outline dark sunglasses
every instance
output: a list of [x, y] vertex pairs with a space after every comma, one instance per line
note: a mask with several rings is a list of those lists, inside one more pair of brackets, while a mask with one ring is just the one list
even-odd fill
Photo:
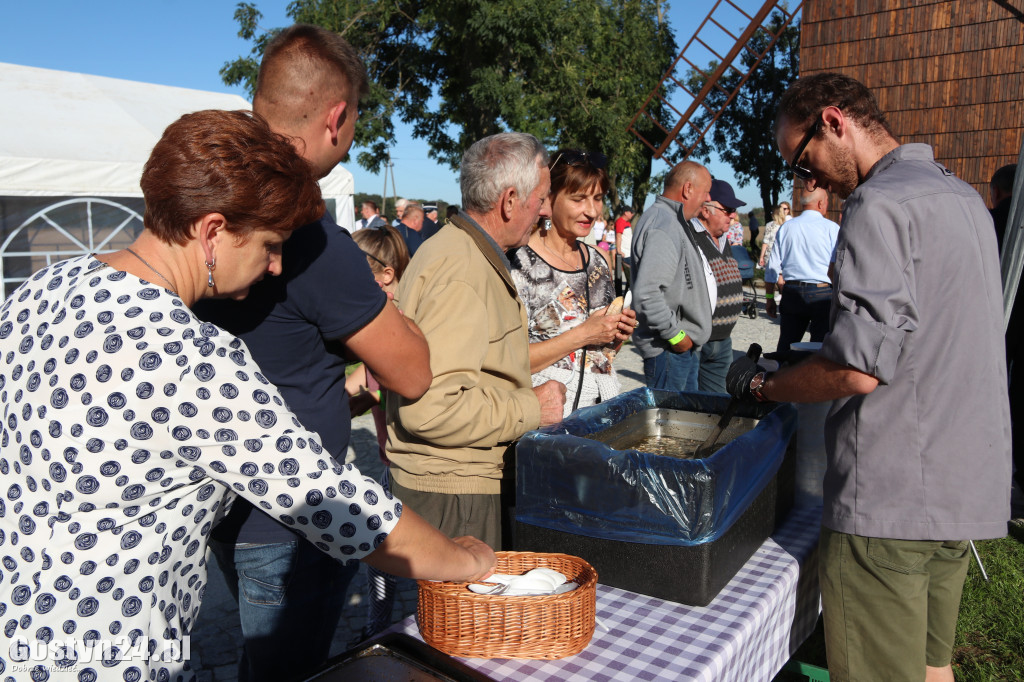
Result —
[[553, 169], [560, 161], [564, 160], [567, 166], [580, 166], [587, 163], [596, 169], [604, 169], [607, 165], [607, 156], [598, 152], [579, 151], [571, 150], [559, 154], [549, 168]]
[[706, 202], [702, 205], [710, 209], [715, 209], [721, 211], [726, 215], [737, 213], [736, 209], [721, 206], [708, 202]]
[[794, 176], [801, 180], [806, 181], [811, 179], [813, 175], [811, 170], [803, 166], [798, 163], [805, 149], [813, 137], [817, 134], [821, 127], [822, 122], [819, 113], [819, 117], [807, 132], [795, 152], [793, 160], [790, 164], [790, 169]]

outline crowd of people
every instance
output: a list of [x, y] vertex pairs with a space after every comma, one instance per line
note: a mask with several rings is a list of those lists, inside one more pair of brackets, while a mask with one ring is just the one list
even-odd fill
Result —
[[[845, 75], [821, 74], [798, 80], [783, 96], [775, 126], [779, 151], [804, 185], [797, 218], [782, 203], [766, 227], [759, 262], [766, 268], [767, 314], [776, 316], [775, 288], [781, 287], [779, 351], [809, 332], [823, 349], [809, 360], [770, 373], [747, 357], [735, 361], [730, 338], [744, 298], [735, 249], [744, 249], [734, 188], [691, 160], [672, 167], [659, 195], [634, 224], [632, 209], [607, 216], [608, 158], [598, 151], [564, 148], [551, 154], [528, 133], [496, 133], [469, 146], [460, 164], [461, 205], [439, 226], [436, 207], [402, 200], [393, 225], [367, 200], [354, 235], [340, 228], [325, 209], [316, 183], [349, 152], [367, 78], [356, 52], [338, 34], [299, 24], [277, 34], [264, 51], [251, 113], [206, 111], [184, 116], [165, 130], [144, 170], [145, 228], [128, 249], [50, 264], [19, 287], [0, 309], [5, 499], [0, 505], [5, 653], [29, 642], [72, 637], [82, 645], [122, 634], [144, 652], [82, 665], [75, 649], [38, 665], [52, 679], [192, 679], [188, 660], [158, 655], [191, 631], [205, 587], [207, 546], [229, 580], [245, 638], [238, 679], [278, 681], [305, 677], [324, 663], [358, 560], [373, 567], [368, 637], [389, 623], [394, 576], [473, 581], [494, 571], [496, 550], [508, 548], [513, 447], [523, 434], [618, 394], [614, 355], [630, 338], [643, 358], [645, 381], [653, 389], [728, 393], [745, 400], [835, 402], [825, 428], [828, 447], [820, 569], [829, 670], [834, 680], [869, 679], [882, 668], [903, 679], [951, 680], [950, 647], [971, 539], [1001, 537], [1009, 514], [1010, 432], [996, 231], [980, 196], [934, 161], [928, 145], [900, 144], [867, 88]], [[352, 414], [373, 410], [386, 479], [375, 482], [346, 461]], [[626, 258], [633, 306], [615, 299], [614, 253]], [[844, 199], [842, 227], [826, 218], [829, 192]]]

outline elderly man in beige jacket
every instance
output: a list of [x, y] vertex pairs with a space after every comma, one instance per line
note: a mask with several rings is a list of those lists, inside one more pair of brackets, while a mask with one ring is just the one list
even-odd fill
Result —
[[431, 239], [424, 243], [404, 274], [395, 301], [424, 334], [430, 347], [433, 382], [421, 399], [409, 400], [392, 393], [387, 396], [388, 446], [392, 491], [444, 533], [457, 536], [471, 534], [499, 550], [502, 542], [501, 492], [514, 473], [506, 469], [510, 445], [529, 430], [561, 421], [566, 387], [555, 380], [531, 388], [526, 312], [514, 286], [505, 252], [525, 244], [538, 218], [550, 216], [549, 192], [550, 182], [546, 151], [532, 135], [505, 132], [479, 140], [463, 155], [460, 180], [463, 209]]

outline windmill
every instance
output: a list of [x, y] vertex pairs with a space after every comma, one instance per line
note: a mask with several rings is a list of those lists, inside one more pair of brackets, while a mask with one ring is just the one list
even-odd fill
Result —
[[[781, 0], [767, 0], [755, 14], [751, 15], [732, 0], [718, 0], [629, 124], [628, 129], [653, 151], [655, 158], [662, 158], [673, 142], [682, 147], [684, 158], [689, 156], [733, 99], [799, 12], [804, 2], [799, 1], [791, 12]], [[691, 68], [703, 75], [704, 84], [697, 93], [686, 86], [686, 73]], [[717, 110], [704, 103], [708, 93], [716, 88], [727, 97]], [[728, 73], [738, 74], [740, 79], [731, 91], [726, 91], [720, 83]], [[752, 39], [759, 33], [766, 33], [768, 40], [759, 52], [751, 46]], [[669, 114], [662, 119], [675, 122], [669, 130], [651, 110], [657, 109]], [[784, 19], [771, 27], [765, 23], [776, 9]], [[639, 123], [643, 117], [653, 126], [648, 133], [641, 132]], [[700, 66], [699, 62], [707, 63], [708, 54], [717, 65], [713, 70]], [[695, 115], [705, 110], [711, 115], [708, 119], [700, 118], [700, 125], [694, 121]], [[688, 126], [697, 133], [693, 138], [679, 135]], [[744, 66], [742, 56], [746, 52], [754, 57], [749, 66]], [[746, 28], [738, 34], [726, 27], [745, 24]], [[688, 98], [688, 103], [680, 103], [676, 90], [681, 90]], [[733, 45], [723, 56], [715, 46]], [[690, 138], [689, 147], [683, 138]], [[669, 101], [670, 92], [675, 101]]]

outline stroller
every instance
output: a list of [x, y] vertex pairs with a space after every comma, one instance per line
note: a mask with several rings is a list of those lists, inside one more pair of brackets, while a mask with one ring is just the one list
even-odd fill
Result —
[[744, 286], [749, 286], [750, 294], [744, 288], [744, 300], [741, 310], [741, 314], [746, 316], [751, 319], [756, 319], [757, 315], [757, 290], [754, 284], [754, 274], [755, 264], [746, 248], [742, 246], [735, 246], [731, 249], [733, 258], [736, 260]]

